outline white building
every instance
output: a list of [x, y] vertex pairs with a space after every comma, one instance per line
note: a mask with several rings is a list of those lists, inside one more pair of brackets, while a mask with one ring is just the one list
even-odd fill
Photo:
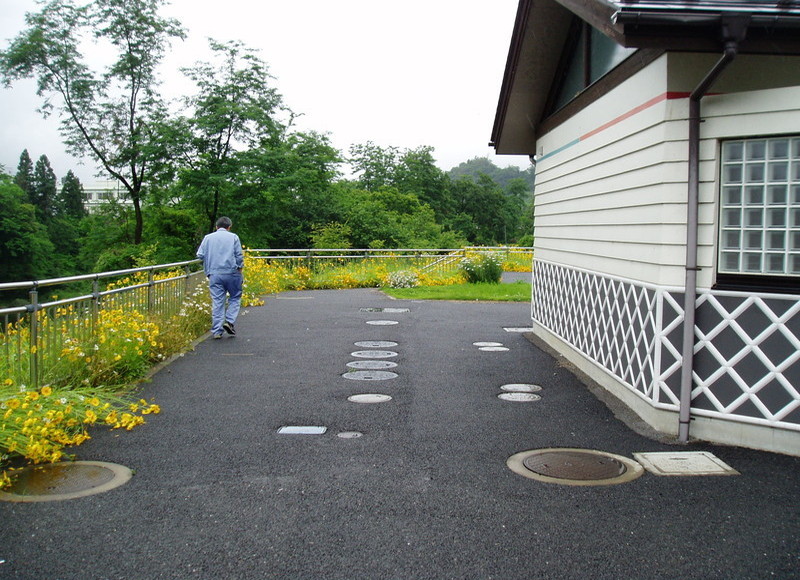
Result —
[[800, 5], [797, 1], [677, 0], [520, 0], [492, 137], [497, 154], [529, 154], [536, 161], [533, 323], [537, 335], [558, 350], [661, 432], [800, 455]]
[[113, 200], [120, 204], [127, 205], [132, 205], [131, 200], [127, 197], [127, 192], [118, 180], [107, 180], [105, 181], [98, 181], [89, 186], [84, 186], [85, 199], [84, 206], [89, 213], [93, 212], [100, 206]]

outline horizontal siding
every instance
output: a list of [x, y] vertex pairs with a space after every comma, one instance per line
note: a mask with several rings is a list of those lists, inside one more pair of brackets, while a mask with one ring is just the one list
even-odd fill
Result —
[[[688, 97], [665, 99], [641, 109], [642, 104], [679, 88], [667, 87], [667, 68], [680, 71], [685, 54], [666, 55], [571, 119], [540, 138], [537, 149], [543, 157], [537, 165], [535, 223], [537, 257], [549, 261], [666, 286], [682, 286], [684, 281], [688, 155]], [[800, 87], [708, 96], [703, 99], [700, 153], [699, 270], [699, 286], [710, 287], [714, 280], [717, 229], [718, 153], [720, 138], [800, 132]], [[726, 87], [735, 87], [735, 80], [728, 79]]]

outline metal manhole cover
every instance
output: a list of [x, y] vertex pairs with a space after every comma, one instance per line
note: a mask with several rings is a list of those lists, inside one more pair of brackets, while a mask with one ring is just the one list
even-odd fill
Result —
[[480, 347], [479, 350], [489, 352], [500, 352], [509, 351], [509, 348], [501, 346], [483, 346], [485, 347]]
[[386, 380], [395, 378], [399, 375], [393, 372], [380, 370], [360, 370], [345, 373], [342, 375], [345, 379], [367, 381], [382, 380]]
[[475, 342], [474, 341], [473, 346], [482, 347], [496, 347], [503, 346], [503, 343], [498, 342], [494, 342], [478, 341], [480, 342]]
[[398, 324], [398, 321], [390, 320], [369, 320], [371, 321], [366, 321], [366, 324], [371, 325], [383, 326], [394, 325]]
[[363, 348], [388, 348], [398, 346], [398, 343], [393, 341], [360, 341], [354, 343], [355, 346]]
[[538, 392], [542, 390], [541, 386], [534, 384], [528, 384], [515, 383], [511, 384], [507, 384], [500, 386], [501, 390], [509, 392], [515, 392], [526, 393]]
[[518, 453], [508, 459], [507, 464], [514, 472], [539, 481], [581, 486], [598, 485], [608, 485], [627, 482], [639, 477], [644, 471], [641, 465], [637, 462], [618, 455], [593, 450], [569, 448], [549, 448]]
[[385, 369], [397, 367], [399, 364], [391, 361], [367, 359], [365, 360], [353, 361], [347, 363], [346, 366], [350, 368], [366, 370], [385, 370]]
[[392, 396], [381, 394], [359, 394], [348, 397], [348, 401], [356, 403], [363, 403], [367, 404], [372, 403], [379, 403], [386, 402], [392, 400]]
[[0, 500], [14, 502], [38, 502], [67, 500], [105, 492], [120, 486], [129, 481], [132, 476], [131, 470], [123, 466], [105, 462], [87, 461], [74, 461], [24, 467], [16, 473], [17, 477], [10, 487], [0, 493]]
[[498, 398], [502, 400], [514, 402], [531, 402], [540, 400], [542, 398], [540, 396], [534, 393], [524, 392], [506, 392], [498, 395]]
[[376, 359], [392, 358], [398, 356], [398, 352], [391, 351], [376, 350], [372, 351], [356, 351], [351, 353], [351, 355], [357, 358]]

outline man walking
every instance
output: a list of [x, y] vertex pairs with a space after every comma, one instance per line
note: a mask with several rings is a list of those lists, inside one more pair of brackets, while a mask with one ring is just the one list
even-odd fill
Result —
[[[203, 260], [204, 272], [209, 281], [209, 288], [212, 301], [212, 322], [211, 331], [214, 339], [221, 339], [223, 331], [235, 336], [235, 324], [240, 308], [243, 280], [242, 270], [244, 264], [242, 247], [239, 237], [230, 231], [233, 222], [227, 217], [220, 217], [216, 223], [217, 231], [205, 236], [196, 253], [197, 257]], [[227, 309], [225, 303], [227, 294], [228, 301]]]

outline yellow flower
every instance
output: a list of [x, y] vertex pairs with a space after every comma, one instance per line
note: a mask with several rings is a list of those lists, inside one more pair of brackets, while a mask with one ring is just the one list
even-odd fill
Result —
[[49, 386], [44, 386], [41, 390], [41, 394], [46, 397], [52, 395], [53, 391], [51, 387]]
[[10, 386], [13, 385], [13, 380], [9, 378], [5, 379], [4, 383], [6, 386]]
[[93, 397], [88, 401], [91, 406], [97, 406], [100, 404], [100, 400], [96, 397]]

